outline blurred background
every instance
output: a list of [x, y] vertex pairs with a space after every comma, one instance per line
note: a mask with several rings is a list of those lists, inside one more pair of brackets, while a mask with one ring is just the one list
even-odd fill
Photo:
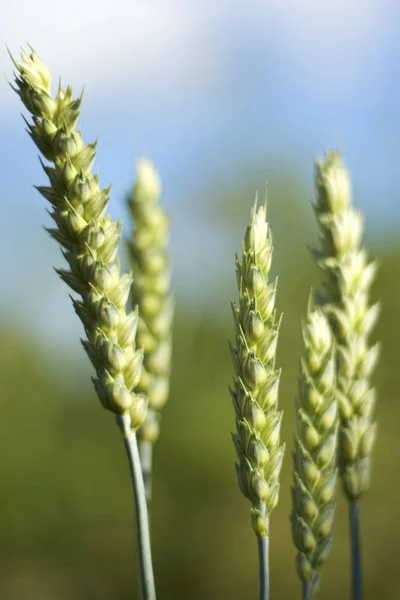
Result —
[[[249, 504], [238, 491], [230, 432], [234, 426], [228, 388], [232, 375], [227, 339], [233, 335], [229, 301], [237, 297], [234, 264], [257, 188], [263, 197], [266, 180], [269, 187], [269, 218], [275, 241], [274, 272], [279, 274], [278, 309], [285, 312], [277, 358], [283, 370], [280, 403], [285, 412], [283, 434], [287, 444], [280, 503], [273, 516], [271, 531], [272, 599], [300, 597], [289, 524], [291, 461], [297, 369], [301, 349], [300, 319], [305, 313], [310, 286], [317, 285], [319, 275], [306, 248], [317, 241], [311, 206], [313, 195], [313, 160], [330, 147], [341, 147], [352, 176], [355, 205], [365, 213], [365, 244], [381, 266], [373, 294], [384, 306], [376, 335], [383, 343], [383, 353], [377, 371], [379, 436], [376, 448], [373, 485], [362, 506], [366, 599], [393, 600], [400, 598], [398, 563], [400, 540], [398, 463], [399, 459], [400, 226], [399, 178], [400, 6], [395, 0], [339, 0], [329, 3], [312, 0], [251, 1], [115, 0], [109, 3], [76, 0], [55, 4], [49, 0], [0, 0], [0, 69], [11, 81], [12, 66], [3, 44], [16, 56], [27, 39], [51, 68], [56, 83], [59, 75], [79, 93], [85, 84], [81, 123], [86, 142], [100, 134], [97, 163], [103, 187], [113, 181], [110, 213], [126, 221], [125, 197], [134, 179], [135, 161], [145, 155], [156, 163], [163, 181], [163, 203], [173, 220], [171, 238], [177, 311], [171, 399], [164, 412], [161, 437], [156, 451], [153, 517], [154, 560], [160, 598], [240, 599], [257, 597], [257, 543], [250, 525]], [[22, 105], [3, 77], [0, 81], [1, 250], [0, 275], [0, 599], [5, 600], [125, 600], [137, 594], [134, 523], [128, 469], [122, 443], [111, 414], [101, 408], [90, 383], [91, 368], [78, 340], [84, 332], [73, 311], [67, 289], [51, 268], [64, 264], [60, 251], [41, 226], [50, 224], [44, 199], [31, 187], [46, 180], [20, 115]], [[346, 503], [340, 493], [333, 552], [322, 572], [321, 599], [348, 597], [348, 551]]]

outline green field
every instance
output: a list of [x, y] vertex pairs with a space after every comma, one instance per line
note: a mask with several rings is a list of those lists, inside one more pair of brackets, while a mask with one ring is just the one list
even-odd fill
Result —
[[[137, 588], [132, 505], [129, 475], [122, 443], [111, 413], [101, 408], [89, 384], [90, 366], [77, 340], [82, 366], [78, 374], [71, 368], [68, 386], [51, 362], [18, 327], [2, 328], [0, 350], [0, 379], [3, 393], [0, 408], [1, 487], [0, 492], [0, 599], [5, 600], [95, 600], [121, 600], [135, 597]], [[160, 598], [220, 599], [244, 599], [256, 597], [258, 583], [256, 541], [250, 525], [249, 504], [238, 490], [234, 467], [234, 451], [230, 436], [234, 421], [228, 388], [232, 375], [227, 339], [233, 333], [227, 296], [216, 300], [218, 314], [226, 314], [226, 318], [213, 319], [209, 312], [192, 312], [178, 302], [171, 399], [164, 412], [161, 438], [156, 450], [152, 529], [158, 594]], [[394, 600], [400, 597], [400, 583], [398, 569], [400, 484], [397, 473], [400, 410], [399, 395], [400, 325], [398, 300], [400, 255], [388, 252], [379, 256], [381, 270], [373, 292], [382, 300], [383, 309], [376, 335], [383, 343], [383, 352], [377, 371], [379, 436], [376, 447], [373, 485], [362, 506], [366, 600]], [[272, 599], [299, 598], [299, 586], [294, 569], [294, 553], [289, 526], [292, 439], [294, 430], [294, 401], [301, 344], [299, 321], [305, 311], [310, 283], [317, 281], [317, 273], [305, 251], [295, 269], [283, 268], [277, 305], [284, 313], [278, 356], [283, 372], [280, 399], [284, 412], [283, 436], [287, 444], [279, 505], [271, 520], [271, 557]], [[327, 600], [348, 597], [348, 552], [346, 503], [339, 493], [333, 552], [323, 570], [320, 597]]]

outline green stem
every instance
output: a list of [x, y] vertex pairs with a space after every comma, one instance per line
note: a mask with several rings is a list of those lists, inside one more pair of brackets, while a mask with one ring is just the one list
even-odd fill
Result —
[[269, 600], [269, 536], [265, 536], [263, 537], [258, 537], [259, 565], [260, 587], [260, 600]]
[[149, 530], [147, 509], [144, 486], [137, 443], [136, 434], [130, 430], [130, 415], [117, 415], [117, 423], [123, 433], [125, 445], [128, 457], [132, 480], [135, 503], [139, 554], [140, 580], [142, 596], [142, 600], [155, 600], [156, 596], [151, 553], [150, 535]]
[[150, 520], [150, 507], [152, 495], [152, 465], [153, 445], [148, 442], [140, 442], [140, 456], [141, 466], [144, 483], [146, 499], [148, 515]]
[[[144, 483], [146, 501], [148, 516], [149, 528], [151, 532], [151, 510], [152, 484], [152, 455], [153, 445], [147, 442], [139, 442], [139, 450], [142, 474]], [[142, 588], [140, 578], [139, 579], [139, 597], [143, 600]]]
[[302, 590], [302, 600], [312, 600], [312, 584], [310, 583], [303, 583]]
[[360, 530], [360, 507], [358, 501], [351, 501], [349, 505], [349, 519], [350, 537], [351, 549], [352, 571], [352, 586], [353, 594], [352, 596], [353, 600], [362, 600], [362, 562], [361, 553]]

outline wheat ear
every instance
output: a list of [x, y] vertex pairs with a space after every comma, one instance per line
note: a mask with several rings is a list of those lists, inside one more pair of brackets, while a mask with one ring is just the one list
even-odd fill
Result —
[[96, 143], [84, 145], [81, 132], [76, 130], [82, 98], [73, 99], [71, 86], [64, 91], [60, 85], [55, 99], [51, 93], [51, 74], [32, 48], [29, 56], [22, 50], [20, 63], [12, 58], [17, 71], [14, 88], [33, 117], [33, 123], [27, 123], [28, 132], [45, 159], [53, 163], [53, 167], [42, 164], [50, 182], [49, 186], [36, 188], [52, 205], [51, 215], [57, 227], [46, 230], [62, 246], [64, 255], [69, 265], [69, 270], [57, 269], [59, 275], [82, 299], [72, 299], [75, 310], [83, 324], [87, 338], [82, 343], [96, 371], [93, 381], [98, 396], [103, 406], [116, 414], [118, 423], [123, 432], [134, 480], [143, 584], [148, 600], [155, 598], [147, 517], [146, 501], [137, 484], [141, 476], [139, 462], [134, 451], [136, 440], [135, 432], [144, 421], [147, 408], [147, 397], [133, 391], [139, 380], [144, 352], [135, 348], [135, 338], [138, 320], [137, 310], [126, 314], [126, 307], [132, 279], [130, 275], [120, 275], [117, 253], [121, 232], [121, 224], [112, 222], [110, 216], [105, 216], [110, 188], [100, 190], [97, 176], [92, 176], [92, 167], [96, 153]]
[[231, 391], [236, 418], [236, 432], [233, 437], [238, 459], [236, 468], [239, 485], [242, 492], [252, 503], [252, 524], [258, 539], [260, 566], [260, 600], [269, 599], [269, 574], [268, 557], [269, 521], [271, 513], [278, 502], [280, 473], [284, 452], [280, 439], [282, 413], [277, 406], [280, 371], [274, 368], [279, 327], [275, 307], [277, 281], [270, 283], [269, 278], [272, 256], [272, 238], [266, 218], [266, 206], [257, 207], [257, 199], [245, 235], [241, 260], [236, 258], [237, 281], [239, 292], [239, 306], [233, 304], [233, 313], [236, 333], [235, 346], [231, 345], [234, 374], [234, 385]]
[[326, 559], [329, 553], [332, 541], [332, 526], [335, 509], [334, 497], [336, 482], [336, 460], [338, 421], [338, 405], [336, 397], [335, 380], [336, 370], [333, 337], [327, 318], [319, 308], [312, 309], [310, 300], [307, 318], [302, 327], [304, 346], [304, 357], [301, 361], [296, 416], [296, 426], [295, 449], [293, 453], [293, 475], [292, 498], [293, 505], [291, 519], [293, 540], [298, 552], [296, 561], [298, 573], [303, 585], [303, 600], [309, 600], [319, 581], [318, 569]]
[[139, 320], [137, 332], [137, 345], [144, 349], [143, 367], [137, 389], [148, 397], [149, 407], [145, 421], [138, 432], [142, 468], [145, 484], [148, 507], [151, 499], [152, 475], [152, 449], [159, 435], [160, 411], [168, 399], [171, 367], [172, 337], [172, 327], [174, 306], [171, 289], [171, 277], [168, 254], [169, 236], [169, 220], [159, 202], [161, 191], [161, 183], [157, 172], [152, 163], [146, 160], [140, 160], [137, 165], [137, 180], [127, 201], [133, 222], [133, 229], [131, 238], [128, 242], [129, 253], [134, 277], [132, 284], [132, 295], [133, 303], [139, 306]]
[[338, 463], [344, 491], [349, 501], [353, 563], [353, 591], [355, 600], [361, 599], [361, 564], [358, 528], [359, 510], [358, 501], [370, 485], [372, 453], [376, 434], [376, 424], [372, 421], [375, 402], [375, 391], [371, 384], [370, 379], [378, 358], [379, 344], [369, 346], [368, 339], [379, 314], [379, 304], [369, 305], [369, 291], [376, 272], [376, 263], [369, 263], [365, 250], [361, 247], [362, 217], [351, 205], [350, 179], [339, 152], [328, 151], [324, 159], [316, 162], [316, 198], [315, 213], [321, 234], [319, 250], [314, 251], [314, 255], [324, 274], [323, 290], [319, 297], [321, 304], [329, 317], [336, 338], [338, 360], [337, 381], [340, 416], [340, 426], [338, 448]]

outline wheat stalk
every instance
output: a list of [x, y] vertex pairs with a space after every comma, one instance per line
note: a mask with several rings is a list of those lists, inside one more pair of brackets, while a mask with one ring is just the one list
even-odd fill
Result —
[[[60, 83], [56, 98], [51, 95], [51, 73], [32, 48], [30, 56], [22, 50], [20, 63], [12, 58], [16, 69], [15, 90], [33, 117], [33, 123], [27, 123], [28, 132], [42, 154], [54, 167], [42, 164], [51, 185], [36, 188], [52, 205], [51, 215], [56, 226], [46, 231], [61, 245], [70, 270], [56, 269], [59, 275], [82, 299], [72, 299], [75, 310], [83, 324], [87, 338], [82, 343], [95, 369], [94, 387], [103, 406], [116, 414], [118, 423], [123, 431], [132, 469], [135, 473], [134, 492], [138, 496], [137, 484], [139, 463], [132, 448], [136, 443], [135, 432], [144, 421], [147, 409], [147, 397], [133, 391], [139, 380], [144, 352], [136, 349], [135, 338], [138, 321], [138, 311], [125, 312], [132, 279], [130, 274], [121, 276], [117, 254], [122, 224], [113, 222], [109, 216], [105, 216], [110, 188], [100, 189], [98, 177], [91, 174], [96, 152], [96, 143], [84, 145], [81, 132], [76, 130], [82, 97], [73, 100], [71, 86], [63, 90]], [[146, 505], [140, 498], [136, 504], [143, 587], [147, 599], [155, 598]]]
[[332, 541], [332, 525], [335, 509], [334, 497], [336, 481], [336, 461], [338, 418], [338, 405], [336, 397], [335, 380], [336, 370], [333, 337], [327, 318], [319, 308], [313, 309], [310, 301], [307, 318], [302, 327], [305, 355], [301, 362], [296, 413], [296, 425], [295, 450], [293, 454], [293, 476], [292, 497], [293, 505], [291, 519], [293, 540], [298, 550], [297, 559], [297, 570], [303, 585], [303, 599], [308, 600], [319, 583], [318, 569], [326, 559], [329, 553]]
[[316, 162], [316, 198], [315, 212], [320, 232], [320, 248], [313, 253], [324, 274], [323, 287], [319, 300], [330, 320], [337, 342], [338, 368], [337, 387], [340, 415], [340, 427], [338, 447], [338, 463], [344, 491], [350, 503], [353, 556], [353, 590], [355, 599], [361, 598], [361, 587], [359, 539], [355, 519], [358, 520], [358, 501], [370, 485], [372, 453], [376, 435], [376, 425], [373, 421], [375, 401], [375, 391], [371, 384], [370, 379], [378, 358], [379, 344], [369, 346], [368, 339], [379, 314], [379, 304], [369, 305], [369, 291], [376, 272], [376, 263], [369, 263], [365, 250], [361, 247], [362, 225], [362, 215], [352, 207], [349, 175], [344, 166], [340, 153], [331, 151], [326, 153], [325, 159]]
[[152, 469], [152, 449], [159, 436], [160, 411], [168, 399], [171, 365], [172, 337], [172, 326], [174, 307], [171, 289], [171, 277], [168, 256], [169, 230], [169, 220], [159, 203], [161, 184], [158, 174], [152, 163], [146, 160], [140, 160], [137, 165], [137, 180], [128, 199], [128, 205], [134, 225], [131, 238], [128, 242], [129, 253], [133, 272], [135, 276], [132, 283], [132, 300], [139, 308], [139, 320], [137, 332], [137, 345], [144, 349], [143, 367], [137, 389], [148, 397], [149, 409], [145, 420], [138, 433], [140, 444], [141, 461], [146, 491], [146, 496], [149, 508], [151, 497]]
[[282, 412], [277, 407], [280, 371], [275, 368], [275, 359], [280, 321], [276, 318], [275, 301], [277, 281], [270, 283], [269, 278], [272, 256], [272, 238], [266, 218], [266, 206], [257, 208], [256, 200], [245, 235], [241, 260], [236, 258], [237, 281], [239, 292], [239, 305], [232, 304], [236, 335], [235, 346], [230, 345], [234, 371], [234, 385], [231, 391], [236, 418], [236, 432], [233, 437], [239, 463], [235, 466], [241, 492], [252, 502], [252, 525], [258, 539], [260, 563], [260, 599], [265, 600], [269, 597], [268, 543], [270, 515], [278, 501], [279, 489], [279, 477], [285, 448], [280, 442]]

